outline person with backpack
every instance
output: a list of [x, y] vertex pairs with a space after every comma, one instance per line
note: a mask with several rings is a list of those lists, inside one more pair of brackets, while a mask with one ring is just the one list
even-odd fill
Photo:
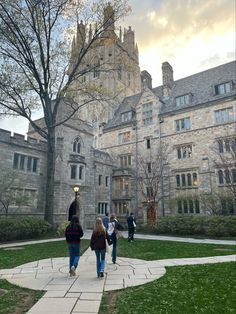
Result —
[[110, 221], [108, 225], [108, 234], [112, 243], [112, 260], [113, 264], [116, 264], [117, 252], [117, 237], [118, 239], [117, 231], [122, 230], [123, 230], [123, 228], [121, 224], [118, 221], [115, 214], [113, 212], [110, 217]]
[[81, 225], [80, 225], [78, 216], [74, 215], [71, 217], [71, 221], [70, 223], [67, 227], [65, 231], [65, 235], [68, 246], [69, 254], [69, 270], [70, 276], [76, 276], [76, 269], [78, 265], [80, 254], [80, 240], [83, 236], [83, 231]]
[[90, 242], [90, 246], [93, 251], [95, 251], [96, 259], [97, 275], [98, 279], [100, 277], [104, 277], [105, 262], [106, 248], [106, 240], [109, 243], [110, 240], [106, 230], [105, 226], [104, 226], [101, 218], [97, 218], [96, 221], [94, 230], [92, 234]]

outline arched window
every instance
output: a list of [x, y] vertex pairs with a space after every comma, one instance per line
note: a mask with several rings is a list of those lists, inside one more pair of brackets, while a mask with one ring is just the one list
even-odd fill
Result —
[[80, 153], [81, 151], [81, 139], [80, 138], [76, 138], [73, 143], [73, 152], [76, 153]]
[[218, 171], [218, 176], [219, 184], [223, 184], [224, 182], [223, 175], [223, 171], [221, 170]]
[[186, 179], [185, 174], [181, 174], [182, 186], [186, 186]]

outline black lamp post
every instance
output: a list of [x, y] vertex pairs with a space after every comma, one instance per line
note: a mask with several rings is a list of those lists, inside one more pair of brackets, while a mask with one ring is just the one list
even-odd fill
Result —
[[79, 195], [79, 186], [75, 186], [74, 185], [73, 190], [75, 194], [75, 198], [71, 205], [70, 205], [68, 217], [68, 220], [71, 221], [72, 216], [77, 214], [77, 203], [78, 203], [77, 199]]
[[77, 199], [79, 195], [79, 190], [80, 190], [79, 186], [74, 186], [73, 188], [75, 195], [75, 213], [74, 213], [76, 216], [77, 212], [77, 208], [78, 200]]

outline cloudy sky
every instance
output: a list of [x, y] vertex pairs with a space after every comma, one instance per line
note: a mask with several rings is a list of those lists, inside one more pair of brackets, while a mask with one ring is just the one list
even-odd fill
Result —
[[[132, 8], [132, 13], [126, 18], [122, 24], [127, 27], [130, 26], [135, 30], [136, 39], [139, 48], [140, 62], [141, 70], [146, 70], [152, 75], [153, 81], [153, 87], [161, 85], [161, 63], [167, 61], [172, 65], [174, 72], [174, 79], [178, 79], [210, 68], [233, 60], [235, 59], [235, 0], [130, 0], [130, 4]], [[28, 124], [25, 120], [18, 118], [13, 120], [9, 119], [0, 120], [0, 128], [4, 128], [19, 133], [26, 133]]]

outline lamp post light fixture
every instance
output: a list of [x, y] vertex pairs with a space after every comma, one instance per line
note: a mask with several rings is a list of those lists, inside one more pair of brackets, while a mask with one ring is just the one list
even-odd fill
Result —
[[80, 195], [79, 192], [80, 190], [79, 185], [78, 187], [77, 185], [73, 187], [73, 188], [75, 195], [75, 214], [77, 214], [77, 208], [78, 200], [77, 200]]

